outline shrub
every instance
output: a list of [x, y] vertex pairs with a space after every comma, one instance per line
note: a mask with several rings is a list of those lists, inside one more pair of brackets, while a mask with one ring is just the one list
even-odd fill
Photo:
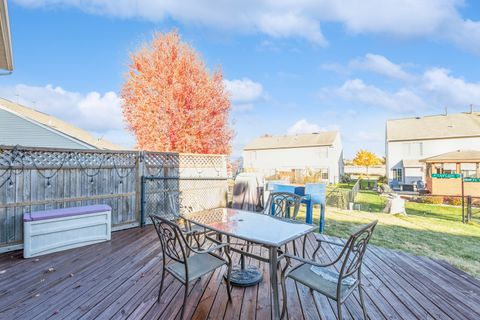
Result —
[[443, 204], [444, 200], [443, 196], [426, 196], [422, 198], [423, 202], [422, 200], [423, 203], [432, 204]]
[[444, 199], [445, 203], [455, 206], [460, 206], [462, 204], [462, 200], [461, 197], [447, 197]]
[[384, 175], [385, 176], [380, 176], [377, 181], [378, 181], [379, 184], [388, 184], [388, 180], [386, 176]]
[[352, 180], [351, 175], [347, 173], [342, 175], [341, 174], [340, 181], [342, 183], [350, 183]]

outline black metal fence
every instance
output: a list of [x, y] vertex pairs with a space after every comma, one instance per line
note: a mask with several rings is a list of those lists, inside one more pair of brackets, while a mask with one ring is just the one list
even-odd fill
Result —
[[220, 207], [224, 207], [227, 205], [228, 185], [226, 177], [152, 177], [144, 176], [141, 180], [141, 221], [142, 225], [150, 223], [147, 215], [152, 214], [170, 215], [171, 210], [176, 210], [172, 205], [168, 197], [173, 195], [174, 201], [181, 213], [188, 211], [196, 211]]

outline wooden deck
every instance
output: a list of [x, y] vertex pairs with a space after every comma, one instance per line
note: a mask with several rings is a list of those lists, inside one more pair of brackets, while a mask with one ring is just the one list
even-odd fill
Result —
[[[166, 290], [159, 305], [156, 300], [162, 265], [159, 242], [151, 226], [144, 229], [137, 228], [114, 233], [110, 242], [24, 260], [19, 252], [0, 255], [0, 319], [118, 319], [122, 318], [139, 319], [178, 319], [183, 299], [183, 289], [170, 275], [166, 280]], [[368, 312], [371, 319], [480, 319], [480, 282], [445, 263], [371, 246], [366, 256], [363, 270]], [[227, 303], [226, 287], [222, 278], [224, 270], [219, 270], [196, 282], [191, 289], [186, 307], [187, 318], [198, 319], [269, 319], [271, 315], [270, 286], [266, 276], [264, 281], [255, 287], [233, 289], [233, 303]], [[306, 288], [288, 281], [288, 315], [290, 319], [334, 319], [336, 310], [333, 302], [317, 294], [312, 296]], [[357, 293], [346, 301], [344, 316], [355, 319], [362, 319]], [[332, 258], [337, 248], [327, 247], [321, 253], [322, 259]], [[264, 274], [268, 275], [268, 266], [255, 260], [251, 261], [263, 268]], [[313, 252], [314, 239], [312, 235], [308, 242], [308, 252]]]

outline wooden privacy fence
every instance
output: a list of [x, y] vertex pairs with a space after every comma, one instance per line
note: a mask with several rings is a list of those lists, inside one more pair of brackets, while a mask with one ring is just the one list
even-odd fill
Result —
[[[141, 220], [142, 176], [159, 178], [170, 177], [171, 181], [178, 179], [176, 190], [180, 192], [202, 194], [202, 188], [208, 191], [210, 179], [215, 178], [223, 181], [225, 187], [217, 188], [219, 205], [224, 205], [227, 191], [226, 157], [222, 155], [203, 155], [130, 151], [76, 150], [12, 147], [0, 146], [0, 252], [22, 248], [23, 238], [23, 214], [27, 212], [97, 204], [106, 204], [112, 207], [112, 229], [117, 230], [140, 225]], [[182, 187], [181, 179], [195, 178], [197, 182], [193, 187]], [[151, 193], [162, 193], [162, 190], [149, 189]], [[164, 201], [166, 197], [158, 197], [159, 201]], [[206, 178], [202, 185], [202, 178]]]

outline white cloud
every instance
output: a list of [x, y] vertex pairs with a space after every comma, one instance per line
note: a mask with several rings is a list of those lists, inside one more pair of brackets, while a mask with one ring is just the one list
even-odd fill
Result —
[[320, 125], [313, 123], [308, 122], [306, 119], [301, 119], [296, 122], [290, 127], [288, 128], [287, 133], [289, 135], [305, 134], [310, 133], [327, 131], [334, 130], [339, 130], [339, 127], [335, 125], [330, 125], [326, 127], [321, 127]]
[[229, 80], [225, 79], [224, 82], [226, 90], [230, 93], [234, 109], [238, 111], [246, 111], [250, 110], [254, 108], [254, 103], [266, 98], [266, 94], [261, 83], [255, 82], [250, 79], [246, 78], [241, 79]]
[[108, 137], [112, 141], [128, 147], [133, 146], [133, 140], [130, 134], [123, 130], [125, 126], [122, 119], [121, 106], [121, 99], [113, 92], [107, 92], [103, 94], [94, 91], [84, 94], [65, 90], [59, 86], [55, 87], [51, 85], [41, 86], [32, 86], [20, 84], [13, 87], [0, 87], [0, 96], [15, 102], [17, 101], [21, 104], [56, 117], [71, 124], [91, 132], [98, 136]]
[[243, 102], [254, 101], [260, 99], [264, 93], [262, 84], [253, 81], [247, 78], [241, 78], [243, 79], [229, 80], [225, 79], [224, 83], [227, 90], [231, 95], [232, 101], [237, 102]]
[[220, 28], [245, 32], [260, 32], [276, 38], [294, 37], [307, 39], [324, 46], [326, 42], [320, 28], [320, 23], [334, 22], [342, 24], [348, 32], [355, 34], [371, 33], [406, 38], [422, 37], [443, 39], [480, 54], [480, 22], [462, 18], [459, 9], [465, 1], [457, 0], [366, 0], [362, 1], [354, 0], [287, 0], [283, 1], [257, 0], [234, 1], [216, 0], [203, 1], [191, 0], [180, 1], [176, 0], [153, 1], [149, 0], [14, 0], [18, 4], [32, 8], [69, 6], [78, 8], [89, 13], [102, 14], [124, 18], [138, 17], [153, 21], [172, 19], [180, 22], [199, 24], [214, 28]]
[[321, 97], [329, 96], [333, 94], [343, 99], [371, 106], [379, 107], [394, 111], [400, 112], [413, 111], [426, 108], [427, 106], [421, 97], [409, 89], [402, 88], [394, 92], [385, 91], [375, 86], [365, 84], [361, 79], [355, 79], [353, 80], [347, 80], [341, 87], [333, 88], [323, 88], [321, 91]]
[[289, 12], [288, 13], [278, 14], [265, 14], [261, 16], [259, 22], [258, 22], [260, 30], [269, 35], [276, 38], [284, 38], [295, 37], [304, 38], [323, 46], [327, 45], [327, 42], [320, 30], [320, 24], [315, 20]]
[[466, 82], [464, 79], [451, 76], [448, 70], [440, 68], [433, 68], [426, 71], [423, 76], [423, 85], [424, 89], [434, 96], [435, 99], [443, 104], [451, 107], [464, 109], [467, 106], [471, 104], [480, 104], [480, 83], [474, 83]]
[[388, 77], [405, 81], [411, 80], [414, 77], [408, 73], [399, 65], [392, 62], [385, 57], [381, 55], [373, 54], [369, 53], [364, 56], [366, 57], [359, 58], [352, 60], [349, 64], [350, 68], [357, 69], [365, 70], [377, 73]]

